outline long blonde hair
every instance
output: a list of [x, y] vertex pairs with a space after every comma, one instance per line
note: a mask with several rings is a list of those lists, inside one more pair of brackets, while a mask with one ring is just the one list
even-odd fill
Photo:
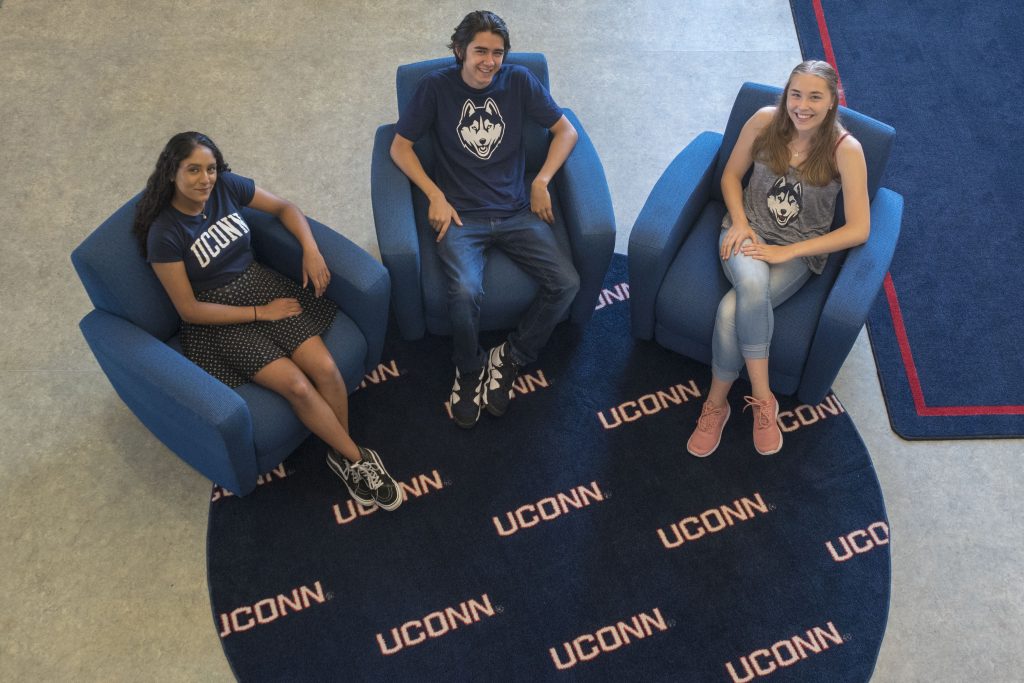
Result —
[[811, 142], [806, 159], [799, 169], [801, 179], [813, 185], [825, 186], [839, 175], [835, 159], [834, 149], [839, 136], [843, 130], [838, 117], [839, 92], [837, 74], [830, 64], [824, 61], [808, 60], [798, 65], [792, 70], [772, 119], [752, 143], [752, 158], [766, 164], [776, 175], [784, 175], [789, 167], [791, 153], [788, 146], [796, 131], [789, 115], [787, 105], [789, 91], [794, 75], [807, 74], [822, 78], [826, 83], [832, 98], [833, 104]]

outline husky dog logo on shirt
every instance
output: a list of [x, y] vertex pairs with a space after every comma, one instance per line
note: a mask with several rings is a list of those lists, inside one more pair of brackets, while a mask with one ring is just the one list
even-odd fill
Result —
[[480, 159], [487, 160], [491, 156], [502, 140], [505, 128], [503, 119], [496, 103], [492, 98], [488, 98], [482, 107], [477, 107], [471, 100], [467, 99], [463, 106], [460, 120], [457, 127], [458, 136], [464, 147]]
[[767, 207], [780, 227], [784, 227], [798, 215], [801, 209], [802, 191], [802, 184], [798, 182], [794, 184], [788, 183], [785, 176], [780, 176], [771, 187], [767, 196]]

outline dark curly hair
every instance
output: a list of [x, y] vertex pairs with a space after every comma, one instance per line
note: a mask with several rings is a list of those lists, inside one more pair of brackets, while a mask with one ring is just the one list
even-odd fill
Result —
[[466, 49], [477, 33], [485, 31], [493, 33], [503, 38], [505, 53], [509, 53], [510, 47], [509, 31], [506, 24], [498, 15], [489, 11], [474, 11], [464, 17], [451, 36], [451, 41], [448, 47], [452, 50], [459, 65], [463, 63]]
[[215, 157], [218, 175], [231, 171], [219, 149], [211, 139], [202, 133], [190, 131], [176, 134], [166, 144], [158, 159], [137, 206], [132, 230], [139, 242], [140, 250], [143, 257], [147, 257], [147, 243], [149, 230], [154, 220], [170, 203], [174, 195], [175, 188], [173, 182], [180, 163], [191, 154], [195, 147], [200, 146], [208, 148]]

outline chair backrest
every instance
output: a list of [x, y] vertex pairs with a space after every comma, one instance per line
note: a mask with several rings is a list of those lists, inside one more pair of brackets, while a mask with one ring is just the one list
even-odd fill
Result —
[[[402, 112], [410, 101], [421, 78], [431, 72], [454, 65], [456, 60], [452, 56], [418, 62], [399, 66], [396, 73], [396, 84], [398, 111]], [[526, 147], [526, 168], [529, 173], [538, 170], [546, 157], [548, 145], [548, 133], [541, 126], [528, 121], [524, 129], [524, 140]], [[515, 52], [505, 56], [504, 64], [513, 64], [525, 67], [535, 76], [546, 89], [550, 89], [548, 68], [545, 56], [541, 53]], [[427, 136], [416, 143], [416, 151], [428, 173], [432, 171], [433, 153]]]
[[[869, 197], [873, 199], [883, 177], [895, 137], [895, 131], [891, 126], [841, 105], [839, 112], [841, 122], [861, 144], [864, 150], [867, 168]], [[747, 82], [743, 84], [732, 108], [719, 153], [712, 190], [714, 197], [722, 201], [720, 184], [723, 171], [741, 130], [746, 121], [759, 109], [765, 106], [777, 104], [782, 94], [781, 88]], [[837, 223], [842, 221], [842, 202], [837, 200]]]
[[141, 193], [130, 200], [97, 228], [72, 252], [71, 260], [95, 308], [114, 314], [131, 322], [164, 342], [178, 331], [179, 318], [170, 300], [150, 266], [140, 254], [137, 241], [132, 232], [135, 209]]

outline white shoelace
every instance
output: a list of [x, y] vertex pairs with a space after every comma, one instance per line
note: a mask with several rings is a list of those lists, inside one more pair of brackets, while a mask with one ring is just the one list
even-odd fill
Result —
[[363, 462], [359, 462], [352, 466], [366, 481], [371, 490], [375, 490], [381, 486], [382, 482], [381, 478], [375, 466], [371, 463]]

